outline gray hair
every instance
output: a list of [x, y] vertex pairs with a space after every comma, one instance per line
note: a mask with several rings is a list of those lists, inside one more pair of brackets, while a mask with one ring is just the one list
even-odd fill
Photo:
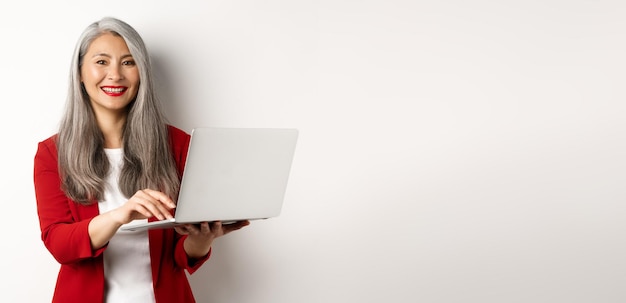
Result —
[[92, 42], [103, 34], [111, 33], [124, 39], [138, 68], [140, 80], [137, 96], [128, 106], [128, 115], [123, 131], [123, 140], [124, 161], [119, 181], [119, 186], [122, 193], [128, 197], [132, 196], [137, 190], [148, 188], [163, 191], [174, 199], [179, 187], [179, 177], [171, 151], [168, 133], [168, 126], [155, 91], [149, 54], [143, 40], [136, 30], [128, 24], [116, 18], [106, 17], [89, 25], [82, 33], [75, 47], [69, 75], [69, 86], [65, 110], [60, 123], [57, 139], [58, 156], [63, 190], [70, 199], [82, 204], [88, 204], [103, 197], [107, 174], [109, 170], [109, 162], [104, 150], [104, 136], [97, 123], [88, 95], [81, 82], [81, 67], [84, 56]]

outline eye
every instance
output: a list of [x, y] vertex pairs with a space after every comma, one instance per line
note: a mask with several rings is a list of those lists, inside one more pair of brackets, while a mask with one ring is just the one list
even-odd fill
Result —
[[132, 66], [136, 65], [135, 61], [133, 60], [127, 60], [122, 62], [123, 65]]
[[99, 65], [103, 65], [106, 64], [106, 61], [102, 59], [101, 60], [97, 60], [95, 63]]

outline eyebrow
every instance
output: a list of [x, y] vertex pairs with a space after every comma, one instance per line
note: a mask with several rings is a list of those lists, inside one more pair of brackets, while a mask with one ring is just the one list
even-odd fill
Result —
[[[110, 55], [106, 53], [97, 53], [93, 55], [92, 58], [100, 56], [102, 56], [106, 57], [111, 58], [111, 55]], [[123, 59], [128, 58], [128, 57], [132, 57], [132, 55], [130, 54], [126, 54], [120, 57]]]

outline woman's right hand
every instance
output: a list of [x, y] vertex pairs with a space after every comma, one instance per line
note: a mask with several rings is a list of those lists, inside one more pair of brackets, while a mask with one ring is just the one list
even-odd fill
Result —
[[115, 220], [121, 224], [126, 224], [137, 219], [145, 219], [155, 217], [160, 220], [173, 218], [170, 210], [176, 207], [176, 206], [172, 199], [165, 194], [159, 191], [148, 189], [138, 190], [125, 204], [111, 212]]
[[119, 227], [132, 221], [138, 219], [144, 219], [153, 217], [157, 217], [159, 220], [172, 218], [171, 209], [175, 208], [174, 202], [165, 194], [161, 192], [149, 189], [138, 190], [126, 203], [121, 206], [108, 212], [99, 215], [93, 218], [89, 223], [88, 231], [93, 249], [98, 249], [107, 244], [110, 239], [114, 236]]

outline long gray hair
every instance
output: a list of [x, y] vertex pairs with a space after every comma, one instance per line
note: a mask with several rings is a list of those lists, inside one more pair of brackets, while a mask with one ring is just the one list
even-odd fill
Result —
[[81, 204], [89, 204], [103, 197], [107, 174], [110, 167], [104, 148], [104, 135], [98, 126], [88, 95], [81, 82], [80, 71], [84, 56], [92, 42], [104, 33], [111, 33], [124, 39], [139, 70], [140, 83], [136, 99], [128, 105], [128, 112], [126, 122], [124, 126], [122, 142], [124, 155], [123, 167], [120, 173], [119, 186], [123, 194], [130, 198], [138, 190], [148, 188], [163, 191], [174, 199], [179, 187], [179, 177], [170, 147], [167, 122], [160, 107], [160, 103], [155, 94], [149, 55], [143, 40], [136, 30], [123, 21], [108, 16], [87, 26], [80, 37], [74, 51], [69, 76], [69, 87], [65, 110], [60, 123], [57, 140], [59, 167], [62, 180], [62, 189], [69, 198]]

